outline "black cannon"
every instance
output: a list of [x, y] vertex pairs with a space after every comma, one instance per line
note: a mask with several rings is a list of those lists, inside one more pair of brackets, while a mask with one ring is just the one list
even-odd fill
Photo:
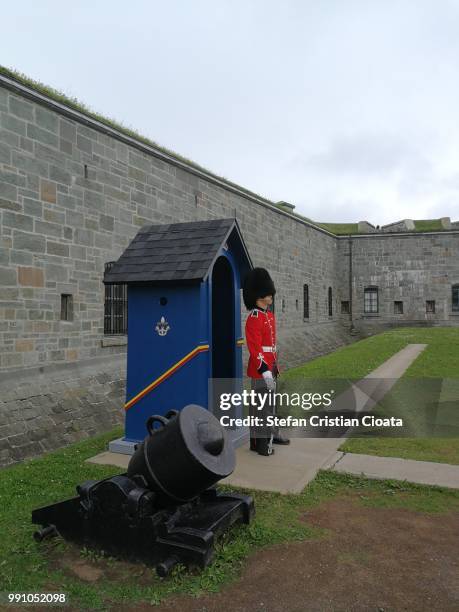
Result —
[[216, 491], [215, 483], [231, 474], [235, 466], [235, 452], [223, 428], [215, 417], [201, 406], [189, 405], [179, 412], [171, 411], [165, 416], [151, 416], [147, 422], [148, 436], [137, 448], [128, 465], [127, 473], [97, 481], [88, 481], [76, 487], [78, 496], [32, 511], [32, 522], [43, 527], [33, 535], [37, 541], [58, 534], [66, 539], [117, 556], [156, 565], [157, 574], [165, 577], [177, 563], [204, 568], [212, 561], [216, 537], [236, 522], [249, 523], [254, 514], [254, 505], [251, 497], [235, 493], [227, 494]]

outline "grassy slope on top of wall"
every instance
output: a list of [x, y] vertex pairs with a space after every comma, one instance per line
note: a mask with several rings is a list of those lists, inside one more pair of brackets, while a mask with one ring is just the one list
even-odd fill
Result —
[[414, 220], [415, 230], [421, 232], [430, 231], [434, 231], [443, 230], [442, 224], [440, 219], [428, 219], [426, 220]]
[[[274, 202], [263, 196], [243, 187], [176, 152], [161, 145], [132, 128], [125, 125], [119, 121], [101, 114], [93, 110], [86, 104], [58, 90], [31, 78], [15, 70], [0, 65], [0, 73], [15, 80], [24, 85], [92, 118], [120, 132], [152, 147], [191, 167], [208, 174], [222, 181], [248, 195], [262, 200], [271, 205], [291, 214], [299, 219], [320, 227], [336, 235], [358, 234], [358, 223], [338, 223], [316, 222], [305, 216], [285, 208], [278, 203]], [[440, 219], [434, 220], [415, 220], [416, 231], [425, 231], [442, 230]]]
[[[359, 232], [358, 225], [357, 223], [349, 223], [315, 222], [315, 224], [337, 235], [353, 235], [367, 232]], [[445, 231], [445, 229], [442, 225], [440, 219], [427, 219], [425, 220], [413, 220], [416, 232]], [[384, 232], [377, 230], [376, 235], [384, 235]]]
[[[393, 342], [394, 344], [423, 343], [428, 344], [425, 349], [404, 374], [403, 379], [445, 378], [454, 381], [459, 380], [459, 328], [402, 328], [369, 338], [374, 341], [375, 348], [381, 343]], [[459, 464], [459, 438], [393, 438], [385, 437], [383, 438], [356, 438], [347, 440], [339, 449], [347, 452], [383, 456], [400, 457], [409, 459], [439, 462], [453, 464]], [[350, 371], [361, 371], [366, 367], [367, 353], [365, 344], [361, 349], [358, 343], [347, 348], [357, 347], [353, 356], [356, 360]], [[397, 384], [391, 393], [397, 394]], [[398, 393], [404, 392], [399, 388]], [[403, 385], [403, 380], [399, 386]]]
[[314, 221], [283, 206], [224, 177], [215, 173], [207, 168], [180, 154], [159, 144], [151, 139], [146, 137], [136, 130], [123, 124], [119, 121], [101, 114], [93, 110], [86, 104], [58, 90], [31, 78], [17, 71], [0, 65], [0, 73], [15, 80], [24, 85], [54, 100], [82, 113], [119, 132], [135, 139], [140, 142], [155, 148], [171, 157], [211, 176], [219, 180], [249, 196], [256, 198], [265, 202], [270, 205], [275, 207], [313, 225], [318, 226]]
[[159, 144], [151, 139], [146, 137], [136, 130], [123, 124], [122, 122], [101, 114], [93, 110], [86, 104], [75, 98], [47, 85], [33, 79], [15, 70], [0, 65], [0, 73], [13, 79], [45, 95], [51, 99], [61, 103], [90, 117], [120, 132], [152, 147], [196, 169], [206, 173], [251, 196], [261, 199], [274, 206], [277, 205], [265, 197], [243, 187], [216, 173], [180, 154]]
[[358, 223], [344, 223], [322, 222], [316, 222], [316, 226], [317, 225], [331, 232], [336, 235], [343, 235], [356, 234], [360, 233], [358, 229]]

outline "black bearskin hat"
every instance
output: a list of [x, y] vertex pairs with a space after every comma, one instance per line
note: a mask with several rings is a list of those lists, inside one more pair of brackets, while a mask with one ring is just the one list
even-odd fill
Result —
[[263, 268], [253, 268], [247, 275], [243, 284], [243, 300], [247, 309], [253, 309], [256, 305], [257, 299], [270, 295], [274, 296], [276, 292], [274, 284], [267, 270]]

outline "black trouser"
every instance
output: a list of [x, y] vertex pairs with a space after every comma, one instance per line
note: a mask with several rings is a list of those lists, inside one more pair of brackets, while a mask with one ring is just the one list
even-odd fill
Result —
[[[255, 402], [250, 404], [249, 413], [251, 417], [257, 417], [264, 422], [259, 426], [250, 427], [250, 448], [264, 455], [271, 454], [272, 450], [273, 437], [278, 435], [277, 428], [268, 425], [266, 419], [267, 415], [275, 415], [275, 405], [273, 392], [268, 390], [267, 386], [263, 378], [251, 378], [251, 389], [257, 394], [257, 398]], [[264, 395], [269, 394], [263, 407], [259, 409], [261, 403], [258, 395]]]

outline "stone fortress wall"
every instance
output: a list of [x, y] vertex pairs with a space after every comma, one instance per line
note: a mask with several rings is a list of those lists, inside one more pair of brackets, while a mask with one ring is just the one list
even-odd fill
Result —
[[[276, 313], [278, 321], [280, 356], [283, 366], [292, 366], [351, 341], [351, 315], [342, 311], [342, 301], [349, 300], [349, 241], [292, 214], [287, 206], [281, 207], [161, 150], [131, 137], [2, 74], [0, 78], [0, 339], [0, 465], [6, 465], [109, 429], [123, 418], [126, 336], [104, 335], [104, 265], [117, 259], [141, 226], [152, 223], [166, 223], [236, 216], [254, 264], [269, 268], [277, 286]], [[459, 230], [395, 237], [391, 234], [353, 237], [353, 278], [352, 321], [365, 334], [377, 318], [366, 319], [361, 312], [363, 286], [370, 282], [381, 286], [379, 325], [393, 324], [390, 303], [401, 292], [408, 301], [402, 320], [407, 324], [416, 317], [429, 323], [456, 324], [448, 304], [451, 282], [459, 282]], [[61, 297], [64, 293], [73, 297], [73, 321], [61, 320]], [[434, 318], [422, 318], [423, 299], [437, 299], [438, 307]], [[304, 318], [304, 284], [308, 284], [309, 316]]]

